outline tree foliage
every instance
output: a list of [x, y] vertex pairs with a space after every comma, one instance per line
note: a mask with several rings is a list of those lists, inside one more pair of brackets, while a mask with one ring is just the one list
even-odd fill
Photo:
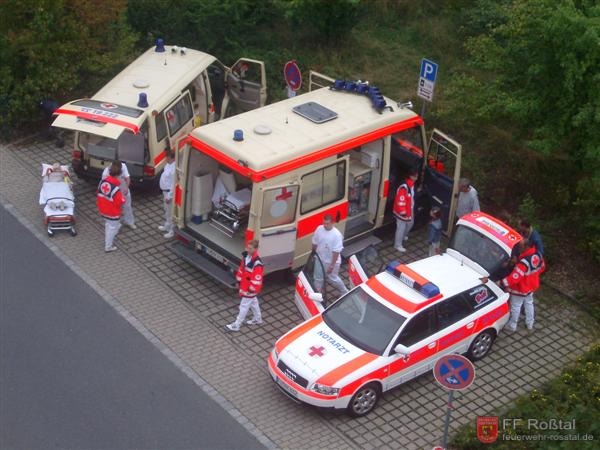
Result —
[[511, 131], [513, 142], [518, 142], [518, 150], [511, 153], [515, 158], [513, 170], [522, 172], [523, 178], [517, 178], [521, 192], [538, 191], [538, 200], [554, 211], [567, 214], [570, 221], [580, 222], [587, 237], [587, 243], [600, 259], [600, 188], [600, 24], [600, 6], [592, 0], [515, 0], [499, 2], [481, 0], [465, 14], [467, 20], [466, 31], [472, 35], [467, 42], [472, 67], [477, 69], [476, 74], [456, 76], [450, 89], [452, 95], [466, 104], [475, 122], [492, 124]]
[[262, 25], [267, 27], [275, 20], [277, 12], [271, 0], [257, 2], [252, 0], [195, 0], [166, 2], [162, 0], [129, 0], [127, 12], [128, 18], [133, 27], [145, 37], [146, 44], [152, 44], [156, 38], [161, 37], [168, 43], [199, 49], [217, 55], [225, 60], [237, 58], [239, 50], [263, 39], [265, 35], [258, 30]]
[[132, 58], [135, 39], [123, 16], [126, 0], [106, 0], [99, 9], [97, 3], [91, 0], [7, 0], [0, 5], [0, 59], [2, 63], [0, 70], [0, 129], [5, 137], [14, 126], [24, 128], [41, 117], [39, 103], [42, 99], [50, 97], [60, 101], [72, 99], [74, 95], [91, 94], [103, 84], [108, 76]]

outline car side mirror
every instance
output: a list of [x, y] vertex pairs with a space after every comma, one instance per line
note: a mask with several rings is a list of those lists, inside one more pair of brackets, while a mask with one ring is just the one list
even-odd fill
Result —
[[313, 301], [318, 301], [316, 302], [322, 303], [323, 301], [323, 297], [322, 293], [313, 293], [309, 294], [309, 299]]
[[410, 355], [410, 353], [409, 349], [405, 346], [401, 344], [399, 344], [394, 347], [394, 352], [406, 358]]

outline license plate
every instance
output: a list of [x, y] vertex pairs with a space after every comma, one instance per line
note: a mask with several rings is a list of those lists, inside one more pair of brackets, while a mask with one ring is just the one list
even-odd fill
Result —
[[298, 392], [283, 381], [278, 378], [276, 378], [276, 382], [280, 388], [281, 388], [289, 394], [293, 396], [293, 397], [297, 397], [298, 396]]
[[225, 264], [228, 262], [227, 259], [215, 251], [208, 247], [199, 243], [197, 243], [197, 249], [202, 252], [204, 252], [209, 256], [215, 259], [220, 262]]

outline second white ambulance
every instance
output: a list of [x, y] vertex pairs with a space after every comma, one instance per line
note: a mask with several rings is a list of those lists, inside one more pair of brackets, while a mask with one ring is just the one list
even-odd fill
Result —
[[298, 277], [296, 285], [296, 302], [306, 321], [290, 331], [277, 341], [268, 359], [269, 372], [279, 388], [294, 400], [321, 407], [345, 409], [353, 416], [364, 416], [375, 407], [382, 393], [431, 370], [439, 357], [452, 353], [467, 354], [473, 361], [483, 358], [490, 350], [495, 339], [509, 318], [508, 295], [491, 280], [498, 279], [506, 269], [513, 247], [522, 238], [517, 232], [491, 216], [478, 212], [462, 217], [446, 253], [417, 261], [406, 265], [395, 261], [389, 264], [384, 272], [368, 278], [355, 255], [350, 258], [349, 277], [355, 288], [327, 308], [323, 308], [324, 271], [317, 255], [313, 256]]

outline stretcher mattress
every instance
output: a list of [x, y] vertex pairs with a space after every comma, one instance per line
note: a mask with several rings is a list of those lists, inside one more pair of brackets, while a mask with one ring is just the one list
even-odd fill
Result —
[[47, 217], [53, 216], [70, 215], [74, 215], [74, 196], [68, 183], [64, 182], [59, 182], [50, 181], [43, 183], [40, 193], [39, 204], [44, 206], [44, 212]]

